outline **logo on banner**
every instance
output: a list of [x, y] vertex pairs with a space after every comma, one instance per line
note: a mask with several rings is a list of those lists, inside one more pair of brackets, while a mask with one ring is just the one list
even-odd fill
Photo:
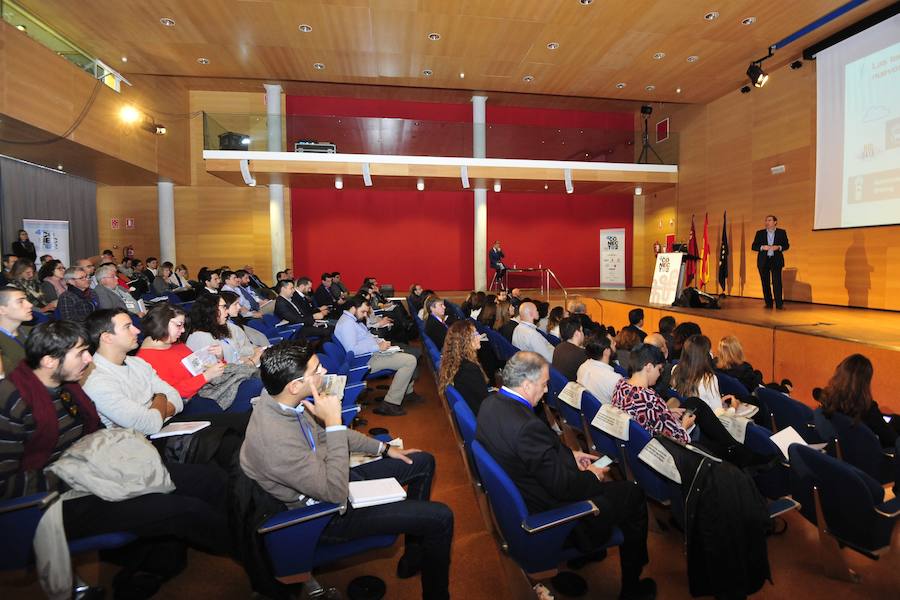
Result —
[[608, 250], [619, 250], [619, 241], [618, 236], [611, 235], [606, 237], [607, 247]]
[[670, 269], [670, 261], [669, 257], [664, 256], [659, 258], [659, 264], [658, 271], [668, 273]]
[[58, 251], [60, 247], [59, 237], [55, 232], [44, 229], [37, 229], [35, 232], [39, 240], [38, 247], [40, 250], [48, 253], [51, 251]]

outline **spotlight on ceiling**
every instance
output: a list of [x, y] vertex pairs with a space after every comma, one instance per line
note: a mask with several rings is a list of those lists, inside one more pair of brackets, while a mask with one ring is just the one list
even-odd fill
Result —
[[335, 182], [334, 184], [336, 189], [340, 190], [343, 189], [343, 181], [342, 176], [339, 175], [335, 177]]
[[425, 187], [425, 183], [423, 178], [418, 178], [416, 185], [416, 189], [419, 191], [424, 191]]
[[120, 109], [119, 113], [119, 117], [121, 121], [127, 124], [133, 124], [137, 122], [141, 117], [141, 113], [138, 109], [131, 105], [125, 105]]
[[766, 83], [769, 77], [762, 68], [760, 63], [751, 63], [746, 73], [749, 78], [752, 85], [759, 88], [763, 87]]
[[642, 195], [642, 187], [638, 186], [636, 186], [634, 190], [634, 195], [638, 196]]
[[641, 114], [647, 116], [645, 117], [649, 117], [652, 113], [653, 109], [652, 105], [647, 104], [643, 105], [642, 105], [640, 110]]
[[498, 194], [501, 190], [501, 183], [499, 180], [495, 180], [493, 187], [493, 191]]

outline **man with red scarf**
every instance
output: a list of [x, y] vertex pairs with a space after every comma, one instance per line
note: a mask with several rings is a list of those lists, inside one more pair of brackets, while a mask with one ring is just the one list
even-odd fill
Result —
[[[77, 383], [92, 360], [82, 326], [69, 320], [41, 323], [32, 330], [25, 343], [25, 359], [0, 382], [0, 498], [12, 498], [50, 491], [67, 492], [68, 486], [52, 474], [43, 472], [45, 467], [60, 457], [66, 449], [78, 440], [102, 427], [94, 404]], [[225, 473], [214, 466], [187, 464], [167, 464], [176, 491], [170, 494], [153, 493], [112, 503], [93, 495], [66, 500], [63, 505], [63, 520], [68, 540], [107, 533], [125, 531], [143, 537], [172, 536], [205, 550], [223, 553], [229, 549], [229, 532], [223, 504], [227, 480]]]

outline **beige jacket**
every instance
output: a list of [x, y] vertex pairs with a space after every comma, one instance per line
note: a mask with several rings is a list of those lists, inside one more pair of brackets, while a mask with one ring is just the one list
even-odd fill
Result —
[[299, 417], [305, 419], [315, 440], [315, 452], [301, 429], [297, 413], [283, 407], [264, 390], [253, 411], [240, 452], [240, 464], [245, 473], [270, 494], [290, 507], [303, 506], [309, 499], [344, 504], [348, 497], [349, 471], [349, 455], [350, 451], [376, 454], [381, 447], [381, 442], [352, 430], [344, 429], [328, 432], [306, 411]]

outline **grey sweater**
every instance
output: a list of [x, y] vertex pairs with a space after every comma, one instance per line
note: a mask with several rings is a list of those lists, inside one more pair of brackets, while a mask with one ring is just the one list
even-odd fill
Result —
[[309, 499], [344, 504], [348, 497], [349, 471], [349, 455], [350, 451], [376, 454], [381, 447], [381, 442], [353, 430], [343, 429], [328, 432], [306, 411], [299, 415], [307, 423], [315, 441], [315, 450], [312, 449], [298, 422], [298, 413], [283, 407], [264, 390], [252, 413], [240, 454], [240, 464], [247, 476], [253, 479], [267, 492], [290, 507], [302, 506]]

